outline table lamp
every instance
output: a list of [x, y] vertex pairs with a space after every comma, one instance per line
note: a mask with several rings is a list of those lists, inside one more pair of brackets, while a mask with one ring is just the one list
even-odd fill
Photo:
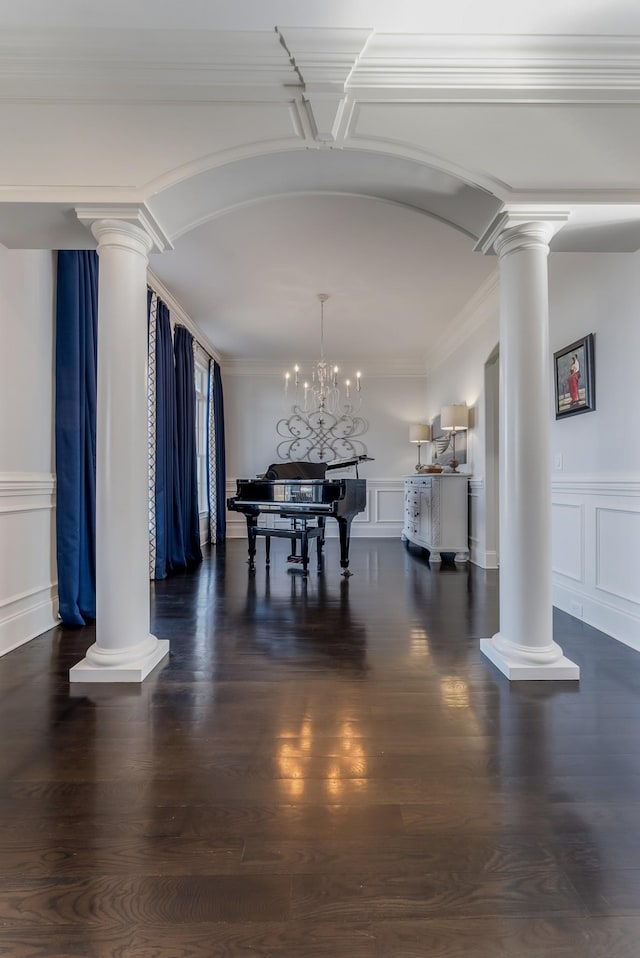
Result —
[[443, 405], [440, 420], [441, 429], [446, 430], [451, 432], [452, 446], [452, 458], [449, 462], [453, 473], [457, 472], [458, 461], [456, 460], [455, 449], [455, 438], [457, 429], [468, 429], [468, 407], [464, 404]]
[[409, 438], [410, 442], [417, 444], [418, 448], [418, 462], [416, 466], [416, 472], [422, 472], [424, 468], [421, 464], [421, 445], [425, 442], [431, 441], [431, 426], [428, 424], [418, 424], [416, 425], [411, 425]]

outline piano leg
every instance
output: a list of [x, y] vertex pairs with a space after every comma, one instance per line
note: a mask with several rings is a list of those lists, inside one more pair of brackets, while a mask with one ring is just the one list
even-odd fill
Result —
[[308, 574], [308, 541], [307, 524], [305, 520], [302, 525], [301, 534], [301, 549], [303, 568], [303, 574], [306, 578]]
[[266, 567], [270, 567], [270, 548], [271, 536], [267, 535], [265, 537], [265, 561]]
[[319, 573], [323, 571], [323, 564], [324, 554], [323, 552], [325, 536], [325, 519], [323, 515], [318, 518], [318, 527], [320, 527], [322, 531], [320, 535], [318, 535], [316, 544], [317, 548], [317, 565]]
[[256, 538], [257, 540], [256, 531], [258, 517], [256, 516], [247, 515], [246, 518], [247, 523], [248, 545], [248, 552], [249, 572], [251, 573], [255, 571]]
[[[298, 562], [299, 558], [297, 554], [297, 540], [294, 535], [291, 540], [291, 551], [287, 559], [288, 562]], [[292, 529], [295, 532], [297, 529], [297, 520], [294, 518], [290, 520]]]
[[351, 518], [341, 517], [336, 517], [339, 529], [340, 551], [340, 565], [343, 570], [342, 575], [349, 578], [352, 574], [349, 570], [349, 550], [350, 540]]

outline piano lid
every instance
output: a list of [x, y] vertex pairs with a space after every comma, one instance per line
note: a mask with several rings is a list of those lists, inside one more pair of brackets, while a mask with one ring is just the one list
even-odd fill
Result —
[[356, 466], [361, 462], [369, 461], [373, 461], [375, 460], [367, 455], [356, 455], [358, 456], [347, 457], [336, 459], [326, 463], [326, 469], [330, 470], [349, 467]]
[[306, 480], [317, 479], [324, 480], [327, 467], [325, 463], [319, 463], [304, 461], [288, 462], [274, 463], [270, 465], [264, 475], [264, 479], [275, 480], [299, 479]]
[[364, 455], [360, 455], [333, 460], [329, 463], [304, 461], [272, 463], [265, 472], [264, 478], [270, 480], [303, 479], [301, 480], [325, 479], [326, 471], [357, 466], [362, 461], [374, 461], [371, 457]]

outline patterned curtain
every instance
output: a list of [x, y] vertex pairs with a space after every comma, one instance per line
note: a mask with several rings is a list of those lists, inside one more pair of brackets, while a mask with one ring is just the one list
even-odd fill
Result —
[[210, 358], [208, 374], [207, 411], [207, 477], [209, 524], [209, 533], [210, 543], [215, 544], [217, 540], [217, 494], [216, 471], [216, 434], [214, 408], [214, 360]]
[[155, 494], [156, 476], [156, 349], [157, 323], [157, 310], [158, 298], [156, 293], [148, 288], [147, 293], [148, 323], [148, 446], [149, 468], [149, 492], [148, 497], [149, 519], [149, 579], [155, 579], [156, 565], [157, 543], [156, 504]]
[[220, 543], [226, 539], [226, 460], [223, 393], [220, 366], [217, 362], [212, 361], [213, 369], [213, 412], [215, 423], [215, 499], [213, 504], [216, 516], [216, 542]]

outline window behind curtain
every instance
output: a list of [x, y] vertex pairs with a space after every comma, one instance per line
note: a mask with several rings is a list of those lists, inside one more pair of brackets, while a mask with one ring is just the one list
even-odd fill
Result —
[[195, 367], [196, 415], [197, 476], [198, 482], [198, 508], [200, 513], [208, 513], [207, 472], [207, 402], [208, 380], [208, 368], [196, 357]]

